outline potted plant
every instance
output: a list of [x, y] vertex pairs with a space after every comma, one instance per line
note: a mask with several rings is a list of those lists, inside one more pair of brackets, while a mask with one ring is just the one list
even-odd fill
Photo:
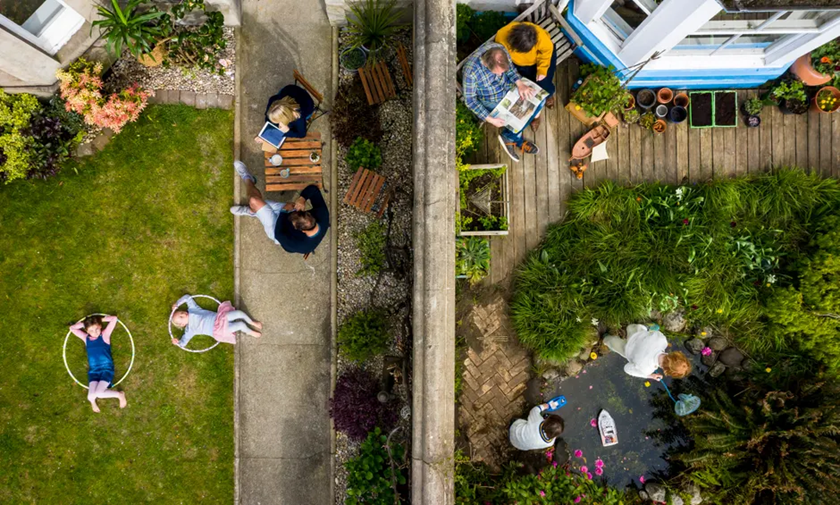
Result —
[[636, 102], [634, 96], [630, 93], [629, 92], [626, 94], [624, 106], [624, 111], [627, 111], [635, 109]]
[[[101, 35], [105, 41], [107, 50], [119, 57], [124, 46], [140, 63], [157, 65], [163, 62], [164, 51], [155, 47], [164, 36], [165, 28], [161, 20], [166, 14], [153, 6], [143, 11], [139, 8], [147, 0], [129, 0], [124, 10], [120, 6], [118, 0], [111, 0], [111, 9], [104, 6], [97, 6], [98, 15], [101, 19], [94, 21], [91, 26], [99, 27]], [[144, 55], [152, 54], [151, 62], [148, 58], [141, 59]]]
[[780, 101], [779, 108], [783, 114], [804, 114], [808, 109], [808, 97], [804, 89], [804, 84], [800, 81], [783, 81], [776, 85], [771, 91], [771, 95]]
[[688, 94], [684, 92], [680, 92], [675, 95], [673, 100], [675, 106], [679, 106], [687, 109], [690, 101]]
[[640, 116], [639, 125], [643, 128], [648, 130], [652, 130], [653, 126], [656, 121], [656, 119], [653, 113], [648, 111], [644, 113]]
[[668, 113], [668, 108], [667, 106], [663, 104], [659, 104], [655, 109], [655, 114], [657, 118], [663, 118], [667, 117]]
[[673, 91], [669, 88], [661, 88], [657, 94], [657, 101], [661, 104], [666, 104], [671, 102], [674, 96]]
[[488, 275], [490, 270], [491, 253], [488, 239], [479, 237], [470, 236], [457, 239], [456, 244], [456, 277], [467, 279], [471, 285], [476, 284]]
[[[595, 118], [599, 120], [606, 113], [619, 110], [625, 103], [626, 94], [622, 88], [620, 80], [614, 74], [614, 67], [604, 67], [593, 64], [586, 64], [581, 67], [581, 74], [585, 79], [579, 88], [573, 94], [569, 105], [574, 106], [570, 109], [567, 105], [568, 110], [585, 124], [590, 118]], [[585, 114], [584, 118], [578, 118], [580, 110]]]
[[402, 25], [399, 23], [402, 13], [396, 6], [396, 0], [361, 0], [350, 6], [351, 15], [347, 17], [349, 33], [354, 47], [362, 47], [368, 51], [368, 58], [371, 62], [375, 62], [383, 55], [383, 51], [390, 47], [393, 36]]
[[347, 72], [352, 73], [357, 73], [359, 68], [363, 67], [365, 64], [367, 59], [367, 55], [361, 47], [348, 47], [341, 52], [339, 59], [341, 68]]
[[644, 109], [647, 110], [651, 108], [655, 105], [657, 99], [656, 95], [653, 90], [649, 89], [642, 89], [637, 93], [636, 100], [637, 104]]
[[667, 124], [666, 123], [664, 119], [657, 119], [654, 123], [652, 127], [653, 132], [657, 134], [661, 134], [665, 132]]
[[640, 116], [639, 112], [634, 107], [634, 109], [623, 111], [623, 118], [626, 124], [635, 124], [639, 122]]
[[676, 123], [680, 123], [686, 120], [688, 115], [688, 112], [686, 108], [681, 106], [675, 105], [670, 110], [668, 116], [671, 122]]
[[764, 102], [758, 97], [753, 97], [744, 102], [742, 109], [746, 117], [745, 122], [748, 127], [756, 127], [760, 125], [760, 118], [759, 116], [764, 106]]
[[840, 90], [832, 86], [827, 86], [820, 89], [815, 96], [813, 100], [813, 109], [822, 113], [826, 113], [830, 114], [836, 112], [840, 106]]
[[832, 40], [813, 51], [809, 54], [804, 55], [797, 59], [791, 67], [791, 72], [805, 84], [809, 86], [818, 86], [829, 82], [837, 72], [840, 72], [840, 44], [836, 40]]

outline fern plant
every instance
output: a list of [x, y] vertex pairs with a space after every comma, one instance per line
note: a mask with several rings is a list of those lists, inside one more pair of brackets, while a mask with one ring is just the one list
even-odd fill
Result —
[[385, 49], [390, 47], [394, 34], [403, 25], [399, 23], [402, 12], [396, 6], [396, 0], [361, 0], [349, 6], [352, 14], [347, 19], [349, 24], [348, 29], [354, 47], [364, 47], [370, 51], [368, 59], [370, 63], [375, 63]]
[[164, 28], [157, 22], [166, 14], [154, 7], [143, 13], [139, 12], [140, 7], [147, 0], [129, 0], [124, 10], [120, 6], [118, 0], [111, 0], [111, 9], [100, 5], [96, 8], [101, 19], [94, 21], [91, 26], [98, 26], [106, 43], [106, 49], [120, 57], [124, 45], [134, 57], [139, 57], [152, 51], [153, 47], [164, 35]]
[[456, 271], [458, 275], [464, 275], [471, 284], [476, 284], [488, 275], [490, 266], [490, 248], [488, 239], [472, 236], [460, 238], [456, 245]]

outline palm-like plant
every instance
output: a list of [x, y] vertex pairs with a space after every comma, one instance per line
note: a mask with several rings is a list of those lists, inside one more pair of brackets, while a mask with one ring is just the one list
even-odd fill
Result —
[[138, 7], [147, 0], [129, 0], [125, 9], [121, 9], [117, 0], [111, 0], [111, 9], [101, 6], [96, 7], [101, 18], [91, 24], [100, 28], [102, 35], [106, 41], [106, 48], [117, 56], [121, 54], [124, 45], [134, 57], [138, 57], [151, 52], [154, 46], [164, 35], [163, 26], [159, 25], [156, 21], [167, 14], [154, 7], [145, 12], [138, 12]]
[[369, 61], [375, 62], [378, 55], [380, 55], [383, 49], [390, 47], [391, 39], [397, 30], [402, 26], [399, 22], [402, 13], [396, 6], [396, 0], [361, 0], [349, 6], [353, 16], [348, 16], [348, 32], [351, 36], [353, 46], [358, 47], [363, 46], [370, 51]]
[[459, 239], [456, 245], [456, 267], [458, 275], [463, 275], [469, 280], [470, 284], [475, 284], [485, 277], [489, 274], [491, 252], [488, 240], [483, 238], [471, 236]]
[[754, 385], [743, 395], [729, 396], [725, 391], [717, 390], [704, 400], [704, 408], [694, 415], [685, 418], [685, 425], [694, 441], [694, 447], [686, 453], [676, 455], [674, 459], [687, 465], [687, 471], [680, 476], [704, 487], [715, 503], [768, 505], [801, 503], [824, 505], [840, 503], [840, 445], [840, 390], [836, 382], [827, 382], [821, 377], [800, 378], [783, 392], [774, 388]]

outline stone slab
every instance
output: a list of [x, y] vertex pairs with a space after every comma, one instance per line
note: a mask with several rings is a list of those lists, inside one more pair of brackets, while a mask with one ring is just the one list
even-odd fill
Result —
[[180, 91], [180, 100], [179, 98], [180, 103], [185, 105], [194, 107], [196, 104], [196, 93], [191, 91]]
[[240, 487], [240, 502], [244, 505], [309, 505], [332, 504], [334, 500], [330, 495], [330, 486], [322, 484], [330, 479], [329, 452], [316, 457], [293, 459], [257, 459], [245, 458], [240, 461]]
[[232, 109], [234, 104], [234, 97], [231, 95], [219, 95], [218, 100], [219, 104], [219, 108], [223, 109], [228, 110]]
[[200, 93], [195, 95], [195, 107], [198, 109], [207, 109], [208, 107], [207, 99], [207, 95], [202, 93]]

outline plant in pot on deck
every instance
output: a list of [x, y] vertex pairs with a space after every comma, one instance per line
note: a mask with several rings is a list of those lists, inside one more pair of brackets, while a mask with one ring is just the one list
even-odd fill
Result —
[[764, 102], [758, 97], [753, 97], [744, 102], [743, 107], [743, 111], [746, 116], [745, 122], [748, 127], [758, 127], [761, 121], [759, 116], [764, 106]]
[[383, 52], [391, 46], [393, 36], [402, 26], [399, 22], [402, 12], [396, 5], [396, 0], [360, 0], [350, 6], [351, 15], [347, 17], [348, 25], [347, 30], [351, 37], [352, 47], [361, 47], [368, 51], [368, 60], [373, 63], [383, 56]]
[[581, 76], [586, 78], [571, 98], [576, 110], [581, 110], [589, 117], [598, 117], [605, 113], [617, 110], [625, 105], [626, 99], [626, 94], [622, 87], [619, 79], [614, 73], [614, 67], [604, 67], [592, 64], [586, 64], [581, 67]]
[[804, 88], [804, 84], [800, 81], [782, 81], [771, 90], [771, 95], [780, 101], [779, 108], [783, 114], [803, 114], [807, 112], [808, 108], [808, 97]]
[[[111, 0], [111, 9], [104, 6], [97, 6], [98, 15], [101, 19], [94, 21], [91, 26], [99, 27], [101, 35], [105, 40], [107, 50], [119, 58], [124, 47], [136, 58], [140, 60], [146, 55], [153, 53], [159, 40], [163, 38], [165, 33], [165, 25], [161, 19], [167, 14], [154, 6], [142, 11], [140, 6], [147, 0], [129, 0], [124, 10], [120, 6], [118, 0]], [[160, 64], [163, 59], [163, 50], [156, 50], [151, 59]]]
[[830, 81], [840, 70], [840, 44], [836, 40], [832, 40], [816, 49], [809, 54], [803, 55], [795, 61], [791, 68], [791, 72], [800, 80], [808, 86], [817, 86], [822, 85]]
[[840, 90], [832, 86], [826, 86], [819, 90], [813, 100], [814, 108], [820, 112], [830, 114], [836, 112], [840, 106]]

